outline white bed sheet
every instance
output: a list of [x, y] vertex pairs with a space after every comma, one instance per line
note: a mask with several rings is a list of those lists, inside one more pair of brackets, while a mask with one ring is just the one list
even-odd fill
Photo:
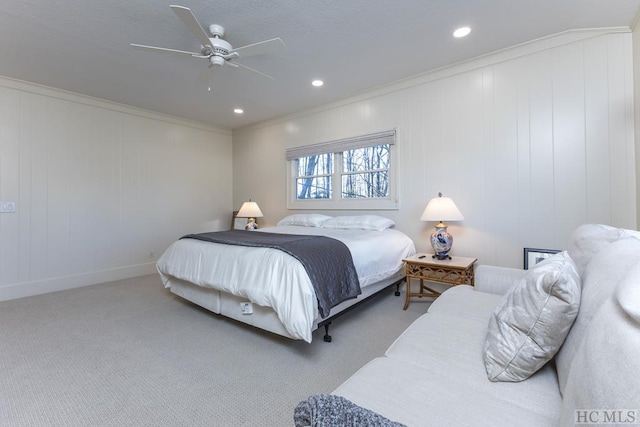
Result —
[[[236, 295], [261, 306], [271, 307], [276, 313], [288, 332], [294, 337], [310, 342], [314, 320], [318, 317], [317, 301], [313, 287], [302, 264], [292, 256], [278, 249], [249, 247], [219, 244], [190, 239], [182, 239], [173, 243], [158, 260], [157, 269], [166, 287], [170, 286], [168, 276], [179, 278], [203, 287], [216, 289]], [[291, 234], [308, 234], [332, 237], [345, 243], [351, 252], [361, 287], [375, 283], [398, 272], [402, 267], [402, 259], [415, 254], [415, 248], [412, 240], [402, 233], [393, 229], [378, 231], [330, 229], [312, 227], [282, 226], [265, 228], [258, 231]]]

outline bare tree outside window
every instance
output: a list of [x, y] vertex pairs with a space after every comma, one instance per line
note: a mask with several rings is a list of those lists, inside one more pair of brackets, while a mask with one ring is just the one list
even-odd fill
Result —
[[342, 153], [330, 153], [297, 158], [296, 195], [297, 199], [330, 199], [332, 195], [332, 179], [334, 172], [334, 160], [341, 166], [339, 171], [341, 179], [341, 198], [383, 198], [389, 196], [390, 144], [384, 144], [375, 146], [347, 150]]
[[342, 183], [342, 198], [372, 198], [387, 197], [389, 193], [388, 173], [390, 162], [390, 145], [379, 145], [370, 147], [344, 151], [343, 156]]
[[333, 173], [333, 156], [331, 152], [326, 154], [309, 156], [297, 159], [298, 165], [297, 177], [296, 181], [297, 189], [297, 199], [327, 199], [331, 198], [331, 176]]

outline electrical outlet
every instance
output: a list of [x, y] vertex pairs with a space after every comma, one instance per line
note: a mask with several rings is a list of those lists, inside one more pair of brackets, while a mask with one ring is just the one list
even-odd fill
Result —
[[0, 201], [0, 213], [15, 213], [16, 211], [16, 202], [10, 201]]
[[242, 314], [246, 315], [253, 314], [253, 304], [250, 302], [241, 302], [240, 305], [240, 307]]

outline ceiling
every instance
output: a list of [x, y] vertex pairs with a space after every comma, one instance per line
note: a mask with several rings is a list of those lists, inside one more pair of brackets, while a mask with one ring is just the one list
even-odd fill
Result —
[[[326, 0], [219, 0], [213, 1], [191, 0], [2, 0], [0, 19], [0, 75], [49, 86], [231, 129], [331, 102], [395, 81], [520, 43], [571, 29], [631, 26], [640, 8], [640, 0]], [[277, 78], [273, 80], [226, 66], [216, 72], [209, 92], [206, 80], [207, 60], [133, 49], [130, 42], [198, 52], [200, 46], [195, 37], [170, 8], [170, 3], [189, 7], [205, 29], [214, 23], [225, 26], [226, 40], [236, 47], [280, 36], [288, 48], [285, 56], [256, 56], [237, 61]], [[451, 32], [463, 25], [472, 27], [472, 33], [464, 39], [454, 39]], [[324, 79], [324, 87], [311, 87], [311, 79]], [[233, 114], [235, 107], [244, 108], [244, 115]]]

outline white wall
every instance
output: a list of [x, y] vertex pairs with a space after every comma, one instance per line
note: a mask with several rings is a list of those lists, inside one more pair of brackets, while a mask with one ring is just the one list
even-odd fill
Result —
[[0, 77], [0, 201], [16, 201], [17, 213], [0, 213], [0, 300], [9, 299], [155, 272], [155, 260], [173, 240], [185, 233], [229, 228], [232, 205], [231, 132], [48, 88]]
[[[449, 227], [455, 239], [452, 254], [477, 257], [481, 263], [521, 267], [524, 247], [563, 248], [573, 228], [588, 221], [632, 228], [636, 227], [636, 186], [633, 114], [632, 35], [628, 30], [612, 29], [564, 33], [413, 78], [320, 108], [234, 131], [234, 209], [249, 197], [258, 202], [265, 216], [262, 223], [271, 226], [287, 213], [285, 188], [286, 166], [284, 152], [286, 148], [397, 127], [400, 159], [400, 210], [379, 212], [395, 220], [398, 228], [412, 237], [419, 251], [430, 250], [427, 236], [434, 224], [418, 221], [427, 201], [439, 191], [453, 198], [465, 216], [465, 221]], [[351, 212], [330, 211], [324, 213], [337, 215]]]
[[[635, 135], [636, 145], [636, 171], [640, 171], [640, 149], [637, 148], [640, 146], [640, 108], [636, 106], [640, 106], [640, 15], [638, 15], [635, 20], [633, 27], [633, 34], [632, 38], [633, 50], [633, 62], [634, 84], [634, 103], [636, 107], [634, 110]], [[637, 204], [637, 211], [640, 212], [640, 173], [636, 173], [636, 182], [637, 190], [639, 195], [636, 200]], [[637, 220], [636, 228], [640, 230], [640, 216]]]

